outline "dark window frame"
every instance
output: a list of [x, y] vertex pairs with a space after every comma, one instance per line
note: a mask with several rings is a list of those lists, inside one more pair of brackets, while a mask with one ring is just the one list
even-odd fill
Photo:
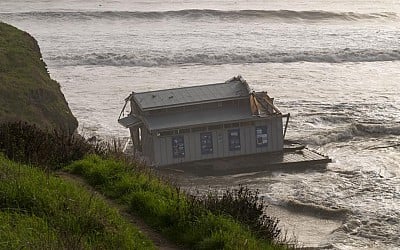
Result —
[[256, 126], [255, 128], [256, 146], [257, 147], [267, 147], [268, 145], [268, 127], [265, 125], [261, 126]]
[[174, 159], [181, 158], [185, 158], [185, 149], [184, 136], [182, 135], [178, 135], [171, 137], [172, 151], [172, 155]]
[[202, 155], [213, 154], [213, 139], [212, 132], [203, 132], [205, 133], [200, 133], [200, 145], [201, 153]]
[[240, 151], [241, 149], [240, 131], [240, 128], [234, 128], [236, 129], [232, 129], [228, 130], [228, 139], [229, 151]]

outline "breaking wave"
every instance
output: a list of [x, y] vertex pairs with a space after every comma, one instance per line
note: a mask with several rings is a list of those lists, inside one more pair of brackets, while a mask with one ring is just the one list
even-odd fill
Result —
[[356, 129], [362, 133], [373, 135], [400, 135], [400, 124], [389, 126], [390, 125], [372, 124], [355, 124]]
[[[264, 19], [297, 20], [308, 20], [312, 21], [327, 20], [335, 20], [352, 21], [370, 19], [382, 19], [395, 20], [399, 18], [397, 14], [393, 12], [367, 13], [343, 12], [313, 11], [272, 10], [232, 10], [226, 11], [222, 10], [202, 9], [184, 9], [186, 10], [152, 12], [128, 11], [94, 11], [70, 12], [66, 11], [48, 12], [24, 12], [16, 13], [17, 16], [42, 19], [76, 19], [80, 20], [101, 19], [129, 19], [133, 18], [138, 19], [159, 19], [172, 18], [195, 19], [208, 19], [212, 18], [217, 19], [226, 19], [231, 20], [242, 19]], [[7, 15], [7, 13], [2, 13], [2, 15]]]
[[396, 61], [400, 60], [400, 50], [377, 50], [373, 49], [357, 50], [344, 49], [336, 51], [313, 51], [309, 52], [305, 51], [293, 52], [270, 52], [266, 51], [244, 54], [231, 53], [217, 54], [194, 53], [190, 52], [180, 53], [152, 52], [136, 54], [98, 53], [93, 53], [78, 55], [55, 56], [45, 59], [56, 61], [55, 63], [61, 65], [94, 65], [117, 66], [140, 66], [144, 67], [165, 66], [188, 64], [215, 65], [228, 64], [265, 63], [313, 62], [339, 63], [348, 62], [365, 62], [388, 61]]
[[330, 208], [315, 204], [305, 203], [294, 200], [287, 200], [282, 204], [286, 209], [294, 211], [297, 213], [309, 214], [313, 216], [328, 219], [333, 219], [340, 220], [344, 219], [344, 218], [349, 211], [349, 210], [342, 208]]
[[323, 145], [333, 142], [340, 142], [352, 140], [354, 137], [367, 136], [373, 136], [377, 137], [381, 136], [400, 135], [400, 124], [391, 125], [387, 124], [372, 124], [354, 123], [344, 127], [340, 127], [332, 130], [324, 131], [323, 133], [314, 135], [306, 139], [308, 141], [303, 141], [304, 143], [322, 146]]

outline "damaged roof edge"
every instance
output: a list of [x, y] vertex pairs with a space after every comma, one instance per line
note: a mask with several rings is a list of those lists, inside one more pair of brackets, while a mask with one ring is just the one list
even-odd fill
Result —
[[246, 88], [249, 94], [252, 92], [253, 92], [250, 87], [246, 80], [240, 75], [233, 77], [230, 79], [224, 82], [227, 83], [228, 83], [232, 82], [237, 81], [241, 82]]

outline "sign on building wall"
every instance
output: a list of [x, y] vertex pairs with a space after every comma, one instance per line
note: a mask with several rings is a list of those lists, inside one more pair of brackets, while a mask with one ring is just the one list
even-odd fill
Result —
[[185, 156], [185, 149], [184, 140], [184, 136], [175, 136], [173, 137], [172, 138], [172, 148], [173, 158], [184, 158]]
[[210, 132], [200, 133], [201, 154], [212, 154], [213, 152], [213, 146], [212, 133]]
[[239, 129], [234, 129], [228, 130], [228, 136], [229, 150], [232, 151], [240, 150], [241, 149], [240, 138], [240, 129], [238, 128]]
[[257, 147], [260, 147], [267, 146], [268, 142], [267, 127], [265, 126], [257, 126], [255, 132], [256, 130], [256, 143]]

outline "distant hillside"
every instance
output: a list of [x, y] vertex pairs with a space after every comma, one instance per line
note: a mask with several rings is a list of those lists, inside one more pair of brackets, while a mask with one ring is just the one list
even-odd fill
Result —
[[46, 65], [42, 60], [41, 52], [36, 40], [27, 33], [7, 24], [0, 22], [0, 123], [11, 121], [25, 121], [36, 124], [43, 128], [52, 129], [61, 129], [65, 131], [74, 132], [78, 126], [78, 122], [70, 110], [58, 83], [51, 79], [47, 71]]

